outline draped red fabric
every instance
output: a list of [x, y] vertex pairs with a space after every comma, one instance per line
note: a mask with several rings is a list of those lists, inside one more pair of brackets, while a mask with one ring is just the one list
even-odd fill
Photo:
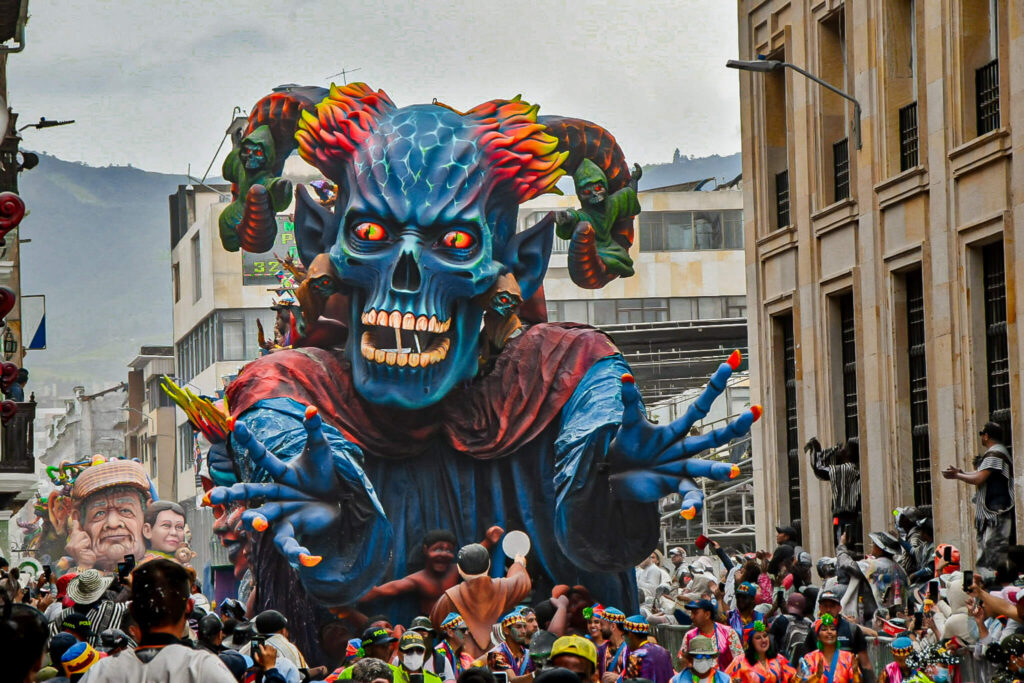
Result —
[[599, 331], [582, 325], [553, 323], [530, 326], [500, 353], [491, 372], [455, 389], [437, 405], [416, 412], [377, 406], [362, 399], [352, 384], [348, 362], [335, 352], [310, 348], [274, 352], [248, 365], [228, 388], [228, 402], [234, 415], [239, 415], [261, 400], [282, 397], [317, 406], [325, 420], [340, 430], [345, 437], [375, 455], [388, 458], [413, 457], [426, 450], [434, 439], [443, 438], [451, 447], [479, 459], [505, 457], [536, 437], [556, 418], [587, 371], [600, 359], [619, 352], [609, 337]]

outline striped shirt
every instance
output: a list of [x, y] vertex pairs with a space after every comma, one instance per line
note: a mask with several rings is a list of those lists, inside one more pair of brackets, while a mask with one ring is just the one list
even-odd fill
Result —
[[[1012, 510], [1014, 506], [1013, 479], [1009, 461], [1008, 452], [1004, 445], [996, 443], [992, 446], [980, 457], [980, 461], [976, 466], [977, 471], [993, 470], [988, 479], [978, 486], [975, 496], [976, 512], [976, 523], [979, 527], [988, 522], [997, 522], [1008, 511]], [[991, 498], [989, 489], [990, 485], [998, 490], [1004, 499], [1008, 496], [1009, 505], [999, 505], [999, 509], [993, 510], [985, 503]], [[992, 481], [995, 476], [1003, 477], [1003, 481]]]
[[837, 445], [823, 451], [818, 450], [813, 454], [812, 469], [816, 477], [830, 482], [832, 513], [836, 514], [857, 512], [860, 500], [861, 490], [861, 482], [859, 468], [854, 463], [831, 464], [841, 447]]

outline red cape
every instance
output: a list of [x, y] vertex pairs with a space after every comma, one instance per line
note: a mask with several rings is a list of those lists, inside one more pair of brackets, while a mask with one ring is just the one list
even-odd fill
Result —
[[227, 389], [228, 402], [234, 415], [240, 415], [260, 400], [283, 397], [320, 408], [322, 417], [369, 454], [389, 458], [413, 457], [425, 451], [439, 437], [456, 450], [480, 459], [498, 458], [511, 454], [538, 436], [558, 415], [585, 374], [600, 359], [619, 352], [610, 339], [599, 330], [576, 324], [539, 324], [527, 328], [523, 334], [509, 342], [490, 373], [456, 389], [435, 405], [415, 412], [377, 406], [364, 400], [353, 387], [348, 362], [335, 352], [314, 348], [277, 351], [247, 365]]

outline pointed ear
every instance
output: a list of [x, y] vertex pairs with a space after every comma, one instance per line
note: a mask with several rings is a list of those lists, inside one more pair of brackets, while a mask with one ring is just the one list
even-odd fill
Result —
[[542, 284], [547, 268], [553, 244], [554, 228], [554, 213], [552, 212], [535, 225], [522, 232], [515, 234], [507, 243], [502, 261], [514, 275], [520, 286], [523, 300], [529, 300]]
[[308, 266], [318, 254], [329, 251], [333, 245], [338, 233], [339, 217], [321, 206], [318, 201], [312, 198], [303, 185], [298, 185], [296, 189], [295, 222], [295, 233], [297, 246], [302, 263]]

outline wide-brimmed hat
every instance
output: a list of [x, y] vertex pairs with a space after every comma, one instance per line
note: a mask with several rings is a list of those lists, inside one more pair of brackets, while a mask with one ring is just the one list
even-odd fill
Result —
[[89, 466], [77, 476], [72, 489], [72, 498], [77, 503], [82, 501], [94, 493], [104, 489], [121, 486], [135, 488], [144, 494], [148, 495], [150, 491], [150, 484], [144, 468], [141, 463], [131, 460], [125, 460], [117, 459]]
[[883, 531], [881, 532], [873, 532], [868, 534], [871, 541], [877, 546], [886, 552], [892, 555], [897, 555], [901, 553], [903, 549], [897, 538], [888, 533]]
[[97, 569], [90, 569], [82, 572], [69, 583], [67, 590], [67, 597], [79, 605], [89, 605], [100, 599], [112, 582], [112, 577], [104, 577]]

